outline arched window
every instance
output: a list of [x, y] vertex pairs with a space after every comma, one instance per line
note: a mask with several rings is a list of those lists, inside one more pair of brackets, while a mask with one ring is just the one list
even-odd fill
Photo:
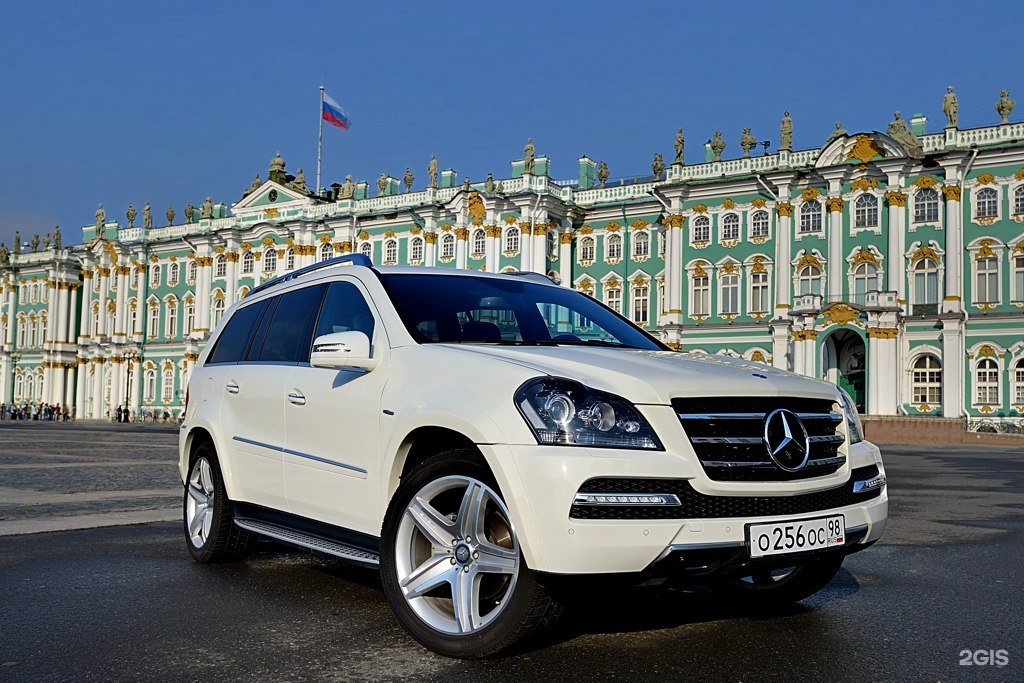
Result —
[[860, 263], [854, 271], [853, 278], [854, 287], [853, 298], [855, 303], [864, 305], [866, 292], [877, 288], [877, 269], [872, 263]]
[[518, 252], [520, 248], [520, 232], [518, 228], [512, 227], [507, 230], [505, 234], [505, 239], [504, 252]]
[[936, 262], [929, 258], [921, 258], [914, 265], [914, 294], [913, 305], [938, 305], [938, 268]]
[[455, 244], [456, 240], [454, 235], [450, 232], [442, 233], [441, 240], [441, 258], [448, 259], [454, 258], [455, 252]]
[[[158, 333], [160, 311], [159, 306], [154, 300], [149, 307], [149, 312], [147, 328], [147, 337], [152, 338], [156, 338]], [[99, 314], [97, 309], [96, 315], [98, 319]]]
[[277, 268], [277, 264], [278, 258], [276, 249], [272, 247], [269, 247], [264, 250], [262, 262], [263, 264], [263, 272], [268, 273], [275, 272]]
[[821, 295], [821, 269], [813, 265], [805, 265], [800, 270], [798, 274], [799, 292], [800, 295], [810, 294]]
[[1024, 215], [1024, 184], [1015, 189], [1014, 194], [1014, 209], [1013, 213], [1016, 215]]
[[318, 258], [320, 262], [328, 260], [332, 258], [334, 254], [333, 245], [329, 242], [325, 242], [320, 245], [319, 249]]
[[130, 336], [137, 334], [138, 322], [138, 306], [136, 298], [128, 301], [128, 325], [127, 334]]
[[372, 242], [368, 241], [364, 241], [360, 246], [360, 253], [364, 255], [368, 258], [372, 258]]
[[169, 265], [168, 272], [168, 284], [172, 286], [177, 284], [179, 280], [179, 272], [180, 268], [177, 262], [173, 262]]
[[424, 245], [423, 238], [417, 236], [410, 240], [410, 260], [417, 263], [422, 262], [424, 253]]
[[649, 321], [649, 301], [650, 291], [647, 285], [637, 286], [632, 288], [632, 297], [633, 301], [632, 310], [632, 318], [633, 322], [639, 325], [646, 325]]
[[822, 230], [822, 221], [821, 204], [816, 200], [811, 200], [803, 203], [800, 210], [800, 233], [819, 232]]
[[927, 404], [932, 405], [941, 403], [942, 397], [942, 365], [934, 355], [926, 354], [916, 360], [913, 367], [911, 395], [913, 404]]
[[253, 274], [255, 267], [255, 255], [250, 251], [243, 251], [241, 258], [241, 274]]
[[878, 202], [877, 198], [869, 194], [864, 194], [857, 198], [855, 205], [855, 228], [872, 228], [878, 226]]
[[33, 347], [37, 346], [37, 337], [38, 329], [36, 320], [33, 315], [29, 320], [28, 325], [28, 334], [27, 347]]
[[977, 193], [976, 202], [976, 217], [981, 218], [998, 217], [998, 193], [996, 189], [990, 188], [984, 188]]
[[295, 269], [295, 263], [296, 255], [294, 250], [291, 246], [286, 249], [285, 259], [286, 257], [285, 269], [290, 271]]
[[914, 222], [937, 222], [939, 214], [939, 198], [938, 191], [932, 188], [926, 188], [918, 191], [915, 195], [914, 212]]
[[23, 348], [26, 346], [26, 319], [23, 315], [19, 315], [17, 321], [17, 343], [18, 347]]
[[720, 307], [722, 315], [737, 315], [739, 312], [739, 284], [740, 278], [737, 272], [726, 273], [722, 272], [720, 280], [721, 288]]
[[705, 271], [702, 269], [693, 274], [691, 281], [691, 307], [690, 312], [692, 316], [708, 316], [710, 307], [710, 293], [709, 278]]
[[397, 262], [398, 246], [398, 241], [394, 239], [390, 239], [385, 242], [384, 249], [384, 264], [394, 264]]
[[722, 220], [722, 227], [721, 236], [722, 240], [739, 240], [739, 225], [740, 223], [738, 215], [731, 213], [724, 216]]
[[999, 370], [997, 362], [990, 358], [986, 358], [979, 361], [976, 371], [976, 404], [981, 405], [999, 405]]
[[38, 369], [35, 379], [35, 387], [34, 398], [37, 400], [41, 400], [43, 396], [43, 392], [44, 376], [42, 369]]
[[634, 258], [647, 258], [650, 254], [650, 235], [645, 231], [641, 231], [634, 234], [633, 251]]
[[710, 219], [706, 216], [698, 216], [693, 222], [692, 238], [694, 242], [706, 242], [710, 240]]
[[484, 229], [477, 229], [473, 231], [472, 244], [472, 251], [474, 255], [481, 255], [485, 254], [486, 248], [486, 233]]
[[178, 303], [174, 297], [169, 297], [166, 301], [166, 305], [167, 309], [165, 319], [165, 336], [169, 339], [174, 339], [177, 335]]
[[587, 236], [582, 239], [580, 245], [580, 260], [592, 262], [595, 258], [595, 241], [593, 237]]
[[174, 372], [172, 368], [168, 368], [163, 371], [162, 396], [162, 401], [166, 404], [171, 403], [174, 397]]
[[[161, 266], [158, 264], [153, 264], [150, 268], [150, 287], [159, 287], [161, 283]], [[98, 278], [96, 278], [96, 282], [98, 283]]]
[[183, 336], [187, 336], [191, 334], [195, 328], [195, 324], [196, 308], [194, 300], [185, 299]]
[[1012, 301], [1017, 302], [1024, 301], [1024, 254], [1014, 256], [1011, 263], [1013, 271], [1012, 280], [1014, 290], [1012, 294]]
[[554, 231], [549, 231], [546, 235], [547, 255], [551, 258], [557, 257], [559, 241], [558, 233]]
[[157, 374], [155, 369], [148, 369], [145, 371], [144, 388], [144, 400], [150, 403], [155, 402], [156, 388], [156, 376]]
[[609, 260], [614, 259], [621, 259], [622, 255], [622, 237], [617, 234], [611, 234], [607, 239], [607, 257]]
[[753, 216], [751, 216], [751, 238], [768, 238], [768, 211], [755, 211]]
[[95, 337], [99, 336], [100, 316], [100, 307], [98, 302], [93, 304], [90, 318], [91, 320], [90, 334]]
[[222, 254], [218, 254], [214, 260], [214, 278], [225, 278], [227, 273], [227, 258]]
[[24, 378], [20, 369], [16, 371], [14, 378], [14, 398], [17, 402], [23, 399], [24, 389]]
[[191, 260], [187, 262], [186, 269], [186, 281], [189, 283], [195, 283], [197, 276], [197, 264], [195, 260]]
[[976, 272], [976, 284], [973, 297], [974, 303], [998, 303], [999, 297], [998, 265], [995, 257], [977, 258], [975, 262]]
[[213, 299], [212, 312], [212, 325], [214, 328], [218, 325], [224, 314], [226, 306], [226, 302], [222, 297]]
[[[45, 303], [49, 301], [49, 292], [50, 288], [49, 285], [44, 283], [41, 288], [41, 301]], [[115, 290], [117, 280], [115, 277], [112, 281], [112, 285]]]
[[768, 273], [764, 271], [750, 272], [751, 292], [749, 312], [760, 314], [767, 312], [769, 303], [768, 277]]
[[1015, 364], [1013, 379], [1014, 387], [1014, 405], [1019, 406], [1024, 406], [1024, 357]]
[[658, 231], [658, 255], [664, 257], [666, 250], [666, 233], [664, 229]]

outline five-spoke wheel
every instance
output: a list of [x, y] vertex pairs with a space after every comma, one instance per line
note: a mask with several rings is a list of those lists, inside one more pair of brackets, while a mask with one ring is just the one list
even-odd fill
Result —
[[183, 502], [183, 516], [186, 545], [193, 558], [200, 562], [214, 562], [240, 559], [246, 555], [253, 541], [252, 535], [234, 525], [231, 507], [213, 445], [209, 443], [203, 443], [196, 448], [185, 486]]

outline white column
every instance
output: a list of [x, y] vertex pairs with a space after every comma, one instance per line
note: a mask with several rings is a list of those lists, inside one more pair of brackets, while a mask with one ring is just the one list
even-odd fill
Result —
[[58, 341], [66, 343], [72, 343], [73, 339], [70, 333], [73, 325], [73, 317], [76, 313], [75, 307], [72, 303], [72, 295], [74, 283], [66, 282], [61, 282], [59, 288], [59, 295], [60, 299], [59, 308], [59, 320]]
[[488, 272], [497, 272], [499, 268], [499, 256], [502, 230], [500, 226], [496, 225], [486, 227], [485, 250], [486, 257], [485, 261]]
[[239, 256], [239, 252], [225, 252], [226, 264], [226, 281], [225, 285], [226, 289], [226, 306], [230, 306], [237, 300], [238, 284]]
[[44, 281], [43, 286], [49, 288], [49, 293], [47, 303], [47, 316], [46, 339], [40, 341], [44, 348], [53, 348], [53, 343], [58, 341], [59, 330], [58, 305], [58, 292], [55, 272], [51, 272], [48, 281]]
[[519, 270], [524, 272], [531, 270], [532, 248], [532, 234], [530, 222], [522, 221], [518, 225], [520, 233], [520, 265]]
[[541, 222], [538, 220], [533, 227], [533, 249], [532, 266], [534, 271], [541, 274], [547, 274], [547, 221]]
[[100, 290], [98, 299], [100, 306], [100, 310], [98, 330], [94, 331], [94, 337], [102, 337], [112, 333], [112, 331], [106, 329], [107, 309], [107, 300], [109, 292], [109, 281], [110, 269], [102, 267], [97, 270], [100, 277]]
[[51, 365], [49, 382], [46, 388], [47, 402], [53, 404], [62, 402], [65, 392], [66, 373], [63, 362], [54, 361]]
[[567, 287], [572, 288], [572, 256], [571, 251], [573, 234], [567, 230], [559, 235], [559, 276], [562, 285]]
[[[943, 327], [941, 334], [942, 350], [942, 413], [944, 417], [958, 417], [963, 414], [964, 400], [964, 358], [965, 352], [962, 319], [957, 317], [949, 317], [941, 320]], [[952, 302], [958, 304], [959, 300]]]
[[683, 324], [683, 298], [684, 264], [683, 245], [685, 218], [681, 215], [670, 225], [668, 238], [666, 242], [666, 264], [670, 278], [667, 282], [667, 288], [669, 303], [667, 310], [667, 319], [669, 324]]
[[845, 269], [846, 263], [843, 257], [843, 240], [842, 225], [844, 201], [841, 197], [829, 197], [826, 202], [828, 213], [828, 235], [827, 244], [828, 262], [827, 266], [828, 270], [827, 286], [829, 301], [839, 301], [842, 297], [843, 282], [845, 281]]
[[81, 312], [79, 331], [80, 336], [87, 337], [94, 336], [96, 331], [91, 328], [91, 309], [93, 289], [93, 279], [96, 275], [93, 270], [83, 270], [82, 273], [83, 302]]
[[16, 305], [17, 287], [15, 279], [12, 275], [4, 288], [5, 292], [5, 297], [7, 301], [6, 312], [8, 316], [8, 320], [5, 344], [12, 350], [15, 338], [16, 315]]
[[[941, 311], [946, 312], [959, 312], [963, 310], [961, 297], [964, 290], [962, 279], [963, 248], [961, 204], [961, 188], [957, 185], [948, 185], [942, 188], [945, 199], [946, 212], [945, 231], [945, 297]], [[942, 365], [945, 371], [946, 363], [945, 358]]]
[[211, 270], [212, 258], [207, 256], [196, 256], [197, 268], [197, 321], [195, 331], [201, 338], [208, 337], [211, 327]]
[[69, 343], [75, 343], [77, 332], [78, 334], [78, 324], [75, 319], [78, 314], [78, 291], [81, 286], [79, 283], [69, 283], [68, 291], [70, 301], [67, 314], [67, 327], [65, 336], [65, 340]]
[[132, 381], [131, 394], [129, 399], [131, 411], [135, 416], [139, 415], [141, 403], [141, 391], [144, 379], [142, 375], [141, 366], [141, 357], [136, 355], [131, 358], [131, 369]]
[[467, 247], [468, 229], [462, 223], [460, 217], [459, 226], [455, 229], [456, 241], [456, 267], [463, 270], [467, 269], [468, 263]]
[[124, 356], [115, 356], [110, 359], [111, 386], [110, 401], [110, 408], [113, 410], [123, 403], [123, 398], [124, 388], [123, 384], [124, 380]]
[[5, 354], [0, 357], [0, 401], [9, 405], [12, 401], [13, 385], [12, 365], [9, 356]]
[[130, 266], [121, 266], [119, 265], [114, 268], [116, 274], [117, 284], [115, 315], [115, 328], [112, 332], [116, 336], [121, 338], [119, 340], [122, 344], [127, 333], [126, 327], [127, 313], [128, 277], [130, 270]]
[[67, 406], [69, 410], [75, 399], [78, 375], [77, 369], [79, 367], [76, 362], [71, 362], [66, 365], [64, 395], [62, 401], [62, 407]]
[[783, 200], [776, 208], [777, 218], [775, 234], [775, 303], [776, 317], [785, 317], [787, 309], [791, 308], [792, 293], [791, 263], [792, 217], [793, 206], [787, 200]]
[[888, 253], [885, 261], [887, 290], [897, 292], [897, 300], [906, 301], [906, 272], [904, 260], [906, 234], [904, 224], [905, 210], [907, 195], [899, 191], [890, 191], [885, 194], [888, 205], [888, 236], [887, 243]]
[[74, 415], [75, 419], [81, 419], [85, 417], [86, 386], [89, 374], [87, 362], [85, 358], [77, 358], [78, 367], [74, 408]]
[[436, 265], [436, 260], [437, 242], [438, 236], [436, 232], [430, 231], [424, 231], [425, 251], [425, 266], [432, 267]]
[[92, 419], [104, 419], [104, 402], [103, 404], [105, 379], [104, 372], [105, 359], [101, 357], [95, 358], [95, 370], [93, 374], [92, 401], [92, 408], [91, 415]]

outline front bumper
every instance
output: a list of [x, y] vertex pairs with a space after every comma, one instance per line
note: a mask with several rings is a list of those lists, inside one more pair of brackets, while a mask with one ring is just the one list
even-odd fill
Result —
[[[881, 538], [887, 519], [888, 500], [885, 485], [853, 494], [854, 484], [850, 471], [871, 472], [866, 468], [877, 467], [877, 477], [885, 478], [878, 447], [863, 441], [849, 448], [848, 466], [832, 476], [798, 482], [750, 484], [724, 487], [709, 483], [698, 464], [676, 453], [604, 450], [569, 447], [523, 446], [480, 446], [497, 475], [530, 568], [552, 574], [597, 574], [636, 573], [667, 567], [690, 565], [704, 575], [725, 575], [748, 561], [746, 524], [797, 520], [843, 514], [848, 538], [842, 552], [851, 553]], [[677, 507], [635, 505], [618, 508], [631, 514], [595, 515], [572, 503], [586, 482], [615, 480], [671, 482], [677, 487], [671, 491], [684, 504]]]

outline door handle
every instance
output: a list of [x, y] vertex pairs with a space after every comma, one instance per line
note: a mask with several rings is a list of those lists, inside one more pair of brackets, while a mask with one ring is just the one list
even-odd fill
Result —
[[296, 391], [292, 391], [287, 394], [288, 401], [295, 405], [305, 405], [306, 399], [304, 395]]
[[239, 387], [237, 383], [233, 380], [229, 380], [225, 387], [226, 391], [231, 394], [237, 394], [239, 391]]

